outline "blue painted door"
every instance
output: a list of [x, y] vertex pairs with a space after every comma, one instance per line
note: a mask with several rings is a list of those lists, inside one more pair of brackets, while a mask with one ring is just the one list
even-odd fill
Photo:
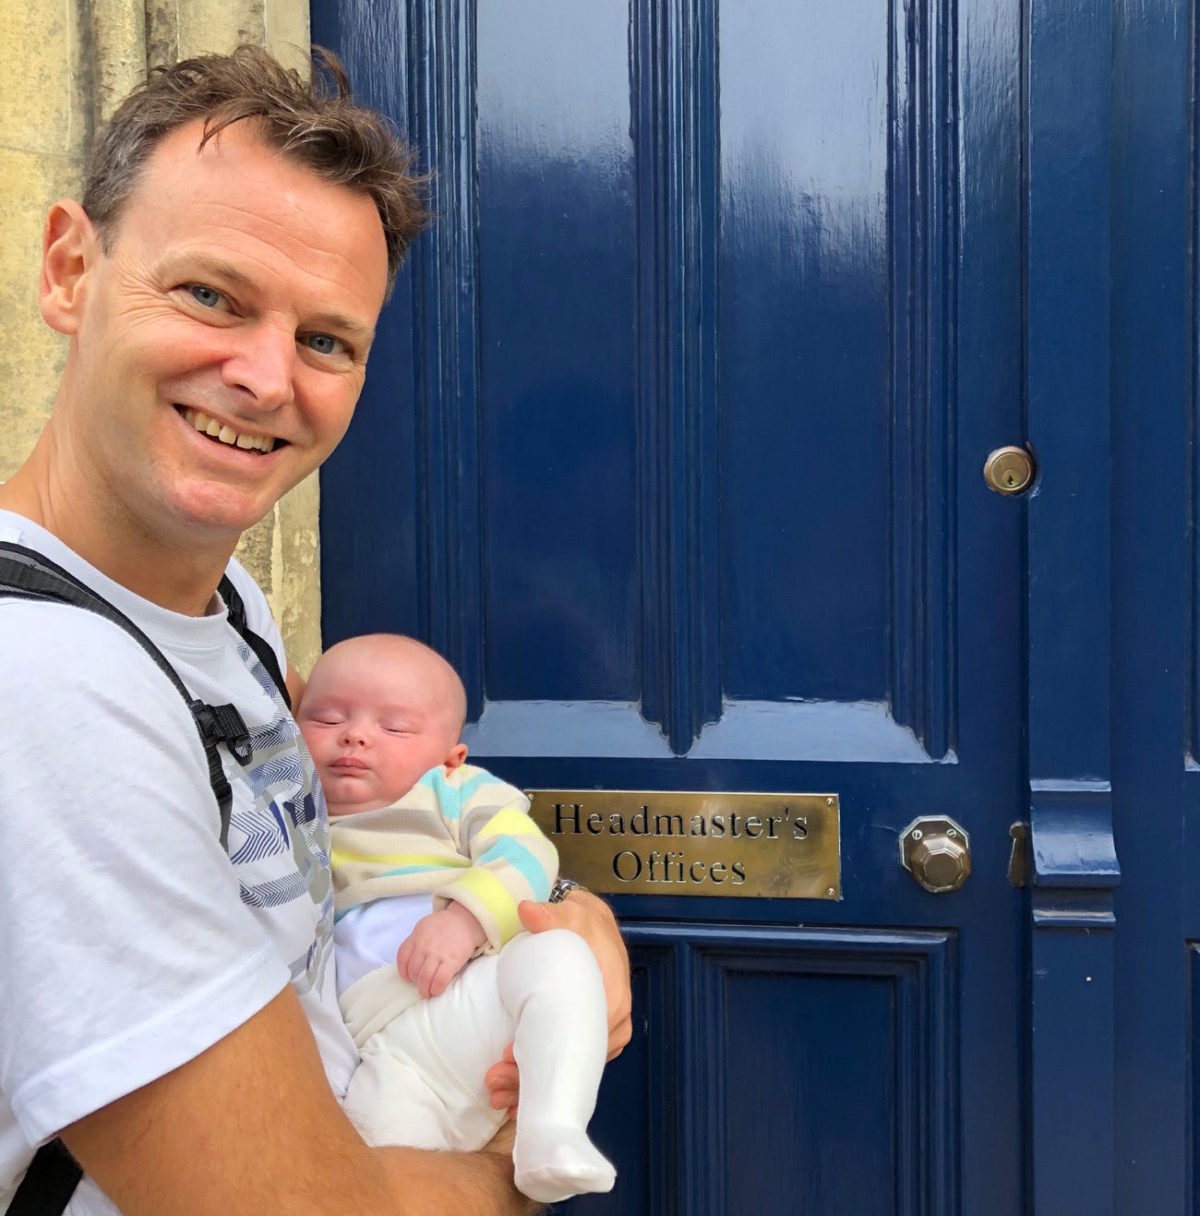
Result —
[[[607, 1074], [594, 1132], [621, 1172], [614, 1194], [573, 1203], [576, 1213], [1017, 1216], [1038, 1193], [1045, 1213], [1102, 1212], [1111, 1200], [1111, 1131], [1100, 1160], [1062, 1165], [1055, 1135], [1058, 1053], [1074, 1040], [1053, 1018], [1087, 943], [1107, 942], [1106, 756], [1076, 745], [1107, 709], [1107, 690], [1072, 683], [1094, 657], [1056, 642], [1053, 601], [1067, 593], [1085, 637], [1107, 639], [1107, 568], [1074, 541], [1073, 503], [1108, 505], [1081, 480], [1025, 500], [989, 492], [981, 468], [990, 450], [1031, 437], [1053, 453], [1074, 419], [1105, 460], [1108, 424], [1093, 426], [1088, 329], [1109, 298], [1090, 276], [1038, 275], [1107, 227], [1107, 178], [1061, 176], [1072, 134], [1089, 149], [1112, 37], [1098, 10], [1000, 0], [493, 0], [313, 3], [313, 38], [345, 55], [361, 96], [391, 113], [433, 170], [437, 224], [419, 243], [382, 322], [358, 418], [321, 481], [325, 640], [380, 628], [426, 637], [456, 663], [469, 689], [472, 755], [522, 786], [572, 789], [836, 791], [842, 808], [840, 900], [616, 897], [635, 963], [635, 1040]], [[900, 836], [918, 816], [950, 816], [969, 834], [972, 874], [960, 892], [931, 895], [900, 865]], [[1083, 880], [1060, 858], [1081, 816], [1099, 845]], [[1062, 221], [1072, 191], [1096, 191], [1101, 211], [1073, 235]], [[1031, 779], [1038, 792], [1029, 867], [1013, 863], [1011, 825], [1031, 822]], [[1083, 333], [1064, 365], [1047, 354], [1049, 334]], [[1103, 956], [1086, 981], [1112, 1003]], [[1087, 1046], [1076, 1070], [1090, 1081], [1096, 1048]], [[1071, 904], [1080, 881], [1099, 906]]]
[[1192, 1214], [1200, 1201], [1200, 762], [1200, 458], [1197, 303], [1200, 286], [1197, 196], [1200, 114], [1195, 103], [1200, 36], [1195, 6], [1156, 0], [1150, 4], [1116, 6], [1112, 125], [1112, 262], [1113, 718], [1114, 815], [1122, 874], [1114, 905], [1116, 929], [1116, 1211]]

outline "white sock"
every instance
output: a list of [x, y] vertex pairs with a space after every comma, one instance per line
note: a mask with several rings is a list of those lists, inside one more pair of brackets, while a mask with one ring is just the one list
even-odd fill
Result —
[[553, 1203], [581, 1193], [606, 1192], [612, 1189], [616, 1177], [614, 1167], [594, 1146], [585, 1132], [573, 1127], [529, 1124], [518, 1116], [516, 1138], [513, 1154], [516, 1186], [524, 1194], [538, 1202]]
[[604, 1065], [607, 1037], [605, 997], [598, 966], [581, 937], [558, 929], [539, 934], [521, 934], [500, 952], [499, 993], [515, 1024], [514, 1053], [520, 1073], [520, 1094], [514, 1150], [515, 1184], [524, 1194], [544, 1204], [564, 1199], [576, 1193], [610, 1191], [615, 1180], [615, 1168], [593, 1145], [586, 1133]]

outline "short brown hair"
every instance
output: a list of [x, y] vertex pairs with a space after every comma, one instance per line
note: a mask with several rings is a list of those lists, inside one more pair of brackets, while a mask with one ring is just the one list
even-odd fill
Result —
[[370, 197], [377, 207], [387, 244], [389, 296], [407, 247], [427, 223], [426, 179], [412, 172], [413, 154], [384, 116], [353, 101], [345, 68], [334, 53], [315, 47], [312, 81], [285, 67], [260, 46], [242, 45], [227, 55], [203, 55], [150, 71], [148, 78], [127, 97], [96, 136], [85, 175], [82, 205], [108, 249], [121, 213], [155, 147], [169, 132], [196, 119], [205, 120], [200, 147], [232, 123], [251, 119], [262, 143], [321, 177]]

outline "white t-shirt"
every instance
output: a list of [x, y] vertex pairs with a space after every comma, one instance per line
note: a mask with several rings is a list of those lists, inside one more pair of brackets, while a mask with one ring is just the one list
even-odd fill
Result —
[[[254, 755], [245, 767], [221, 749], [233, 796], [228, 856], [219, 844], [219, 816], [197, 730], [180, 694], [124, 630], [83, 609], [0, 597], [0, 1205], [6, 1205], [36, 1146], [66, 1125], [192, 1059], [259, 1011], [290, 981], [301, 999], [334, 1092], [341, 1097], [358, 1059], [338, 1012], [332, 952], [332, 900], [325, 805], [308, 753], [266, 670], [227, 622], [225, 612], [193, 619], [150, 604], [102, 575], [42, 529], [0, 510], [0, 538], [39, 550], [117, 606], [157, 643], [193, 695], [213, 704], [235, 703], [249, 728]], [[249, 627], [269, 640], [283, 663], [282, 645], [260, 590], [235, 561], [228, 571], [246, 604]], [[74, 1216], [116, 1212], [87, 1178], [67, 1210]]]

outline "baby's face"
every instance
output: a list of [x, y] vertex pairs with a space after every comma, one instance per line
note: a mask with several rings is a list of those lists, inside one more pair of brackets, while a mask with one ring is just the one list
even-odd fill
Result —
[[314, 670], [297, 713], [297, 723], [316, 764], [331, 815], [344, 815], [386, 806], [406, 794], [424, 773], [441, 764], [449, 771], [462, 762], [467, 749], [458, 743], [460, 720], [455, 712], [453, 673], [439, 657], [393, 638], [376, 645], [366, 639], [341, 645], [321, 659]]

